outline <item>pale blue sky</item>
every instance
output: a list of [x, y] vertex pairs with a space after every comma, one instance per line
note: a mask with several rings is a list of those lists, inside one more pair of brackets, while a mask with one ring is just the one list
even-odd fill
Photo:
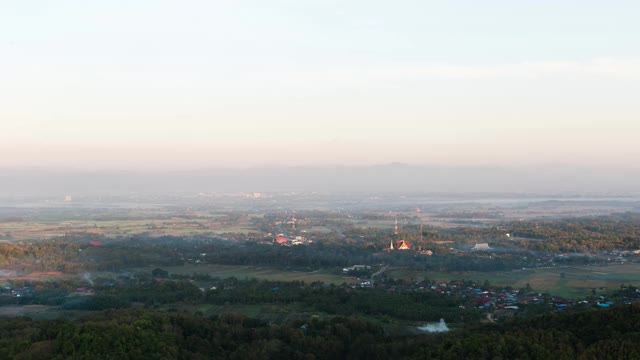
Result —
[[179, 167], [326, 164], [372, 164], [396, 161], [425, 164], [525, 165], [546, 163], [621, 164], [640, 158], [640, 146], [635, 139], [640, 135], [640, 21], [640, 2], [634, 1], [294, 1], [143, 1], [31, 1], [0, 2], [0, 152], [0, 165], [96, 167]]

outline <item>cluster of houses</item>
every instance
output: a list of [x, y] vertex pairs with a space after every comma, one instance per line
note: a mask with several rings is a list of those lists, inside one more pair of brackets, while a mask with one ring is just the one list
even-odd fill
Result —
[[[574, 306], [605, 308], [609, 307], [618, 302], [627, 303], [640, 302], [640, 289], [633, 288], [623, 293], [623, 297], [613, 301], [605, 296], [594, 296], [584, 300], [578, 301], [557, 296], [508, 287], [500, 288], [485, 286], [478, 287], [475, 283], [459, 281], [452, 281], [448, 283], [432, 283], [425, 281], [418, 281], [414, 283], [400, 285], [396, 283], [375, 282], [375, 287], [384, 289], [391, 292], [406, 291], [420, 291], [431, 292], [445, 296], [458, 296], [467, 301], [461, 307], [471, 306], [488, 312], [490, 320], [514, 316], [523, 306], [532, 305], [546, 305], [554, 311], [563, 311]], [[363, 278], [356, 284], [351, 287], [369, 288], [373, 287], [372, 281]], [[364, 265], [357, 265], [352, 267], [342, 269], [345, 273], [358, 269]]]
[[0, 296], [22, 297], [27, 296], [33, 295], [34, 290], [32, 286], [13, 287], [9, 285], [6, 285], [0, 288]]
[[92, 288], [84, 287], [78, 287], [73, 295], [84, 296], [92, 296], [94, 295], [94, 291]]
[[353, 266], [345, 268], [343, 268], [343, 273], [346, 273], [344, 274], [354, 271], [362, 271], [371, 269], [372, 268], [368, 265], [353, 265]]
[[[420, 283], [416, 284], [419, 290], [432, 291], [445, 295], [456, 295], [466, 299], [474, 306], [480, 309], [492, 310], [494, 311], [503, 310], [519, 310], [522, 305], [545, 304], [552, 306], [555, 311], [563, 311], [570, 307], [579, 305], [603, 308], [611, 307], [615, 302], [602, 295], [579, 301], [564, 298], [559, 296], [555, 296], [533, 292], [527, 292], [517, 289], [513, 289], [509, 287], [500, 289], [488, 287], [473, 287], [460, 281], [447, 283], [435, 284]], [[624, 298], [626, 303], [640, 301], [640, 289], [635, 289], [626, 293]]]
[[278, 234], [278, 236], [273, 239], [273, 244], [276, 244], [284, 246], [302, 245], [305, 244], [313, 242], [311, 241], [313, 240], [308, 240], [304, 237], [300, 236], [291, 237], [291, 238], [284, 236], [284, 234]]
[[487, 309], [491, 308], [500, 309], [519, 310], [518, 305], [527, 304], [545, 304], [548, 300], [547, 296], [537, 293], [524, 293], [520, 290], [508, 287], [500, 289], [469, 286], [470, 284], [460, 281], [454, 281], [447, 283], [431, 284], [423, 281], [416, 283], [416, 289], [420, 291], [429, 291], [448, 296], [459, 296], [467, 300], [472, 305], [482, 309]]

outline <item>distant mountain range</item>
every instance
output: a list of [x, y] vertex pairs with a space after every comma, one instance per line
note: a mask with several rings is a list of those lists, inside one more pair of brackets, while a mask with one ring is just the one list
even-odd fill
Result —
[[437, 192], [459, 193], [478, 192], [521, 193], [601, 193], [605, 194], [640, 193], [640, 169], [605, 169], [557, 166], [518, 168], [495, 167], [413, 166], [395, 163], [387, 165], [372, 166], [296, 167], [229, 169], [211, 169], [187, 171], [93, 171], [40, 168], [0, 168], [0, 196], [73, 194], [78, 195], [116, 195], [136, 193], [153, 194], [212, 192], [286, 192], [290, 191], [345, 192]]

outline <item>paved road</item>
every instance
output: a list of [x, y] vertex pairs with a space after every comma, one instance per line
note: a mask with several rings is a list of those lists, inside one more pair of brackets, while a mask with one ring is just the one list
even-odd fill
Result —
[[374, 278], [379, 275], [383, 273], [383, 272], [387, 270], [388, 266], [385, 266], [377, 272], [373, 274], [372, 273], [371, 280], [371, 285], [373, 288], [374, 284]]

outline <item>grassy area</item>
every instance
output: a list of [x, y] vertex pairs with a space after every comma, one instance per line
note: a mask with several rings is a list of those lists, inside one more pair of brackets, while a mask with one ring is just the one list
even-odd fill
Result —
[[600, 266], [583, 266], [561, 267], [545, 269], [529, 269], [504, 272], [457, 272], [451, 273], [429, 272], [400, 269], [388, 270], [388, 276], [410, 280], [417, 280], [426, 278], [442, 281], [446, 281], [459, 279], [472, 280], [482, 283], [486, 280], [495, 285], [510, 286], [516, 288], [525, 287], [528, 282], [534, 290], [572, 298], [582, 298], [591, 294], [592, 289], [602, 289], [613, 290], [619, 288], [621, 284], [640, 285], [640, 264], [626, 264], [622, 265]]
[[195, 273], [208, 274], [213, 277], [218, 277], [222, 278], [235, 277], [239, 279], [249, 279], [253, 278], [276, 281], [304, 281], [308, 283], [316, 281], [321, 281], [326, 283], [341, 284], [344, 282], [348, 283], [352, 283], [356, 281], [353, 277], [347, 277], [320, 271], [308, 272], [283, 270], [265, 267], [230, 265], [197, 264], [193, 265], [162, 267], [171, 274], [191, 274]]
[[326, 317], [324, 313], [306, 311], [301, 308], [299, 304], [260, 304], [256, 305], [236, 304], [221, 305], [207, 304], [201, 304], [193, 306], [181, 304], [176, 304], [175, 307], [171, 306], [163, 308], [164, 310], [173, 308], [182, 311], [186, 311], [193, 312], [197, 311], [209, 316], [221, 316], [225, 314], [235, 313], [244, 315], [248, 317], [260, 319], [272, 323], [284, 323], [299, 319], [306, 319], [312, 316]]
[[245, 233], [257, 231], [246, 223], [230, 224], [219, 222], [214, 218], [206, 219], [187, 220], [180, 218], [173, 219], [131, 220], [80, 221], [76, 220], [60, 222], [35, 222], [31, 221], [19, 222], [8, 222], [0, 223], [0, 234], [6, 233], [11, 234], [11, 240], [22, 240], [60, 236], [72, 233], [94, 233], [112, 237], [120, 235], [128, 235], [146, 233], [157, 236], [166, 235], [190, 235], [208, 233], [224, 233], [228, 232]]

